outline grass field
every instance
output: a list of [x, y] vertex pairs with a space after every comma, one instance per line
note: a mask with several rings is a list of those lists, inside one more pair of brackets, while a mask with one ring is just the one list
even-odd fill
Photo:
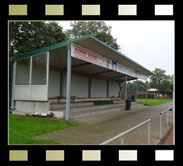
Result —
[[[147, 102], [148, 107], [149, 106], [153, 106], [163, 104], [168, 103], [173, 101], [173, 99], [148, 99]], [[144, 99], [137, 99], [137, 102], [143, 102], [145, 105], [146, 100]]]
[[66, 128], [76, 126], [77, 124], [65, 121], [66, 120], [50, 119], [42, 117], [37, 117], [21, 116], [9, 114], [9, 144], [58, 144], [58, 143], [53, 141], [47, 140], [38, 140], [31, 137], [50, 132], [57, 130]]

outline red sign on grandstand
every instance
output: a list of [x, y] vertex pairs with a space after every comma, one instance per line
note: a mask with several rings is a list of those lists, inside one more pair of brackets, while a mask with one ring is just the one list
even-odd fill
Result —
[[97, 55], [94, 53], [86, 50], [78, 46], [74, 45], [72, 45], [71, 50], [71, 56], [81, 60], [85, 61], [101, 66], [106, 67], [105, 63], [106, 59], [107, 58], [102, 57], [104, 56]]

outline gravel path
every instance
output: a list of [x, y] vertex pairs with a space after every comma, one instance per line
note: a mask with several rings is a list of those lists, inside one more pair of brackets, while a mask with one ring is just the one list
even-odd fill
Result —
[[[140, 104], [133, 105], [130, 111], [119, 111], [98, 115], [87, 117], [82, 118], [74, 121], [80, 124], [78, 126], [61, 130], [59, 130], [49, 133], [34, 137], [35, 138], [52, 140], [63, 143], [70, 144], [74, 145], [99, 144], [120, 133], [150, 118], [151, 118], [151, 144], [157, 144], [159, 140], [159, 130], [160, 122], [159, 113], [164, 110], [173, 105], [173, 103], [167, 103], [162, 105], [154, 106], [144, 106]], [[147, 144], [147, 125], [145, 125], [132, 132], [125, 136], [125, 144], [129, 144], [132, 145], [136, 144], [140, 145]], [[120, 139], [113, 142], [112, 144], [120, 144]], [[163, 127], [164, 128], [166, 127], [164, 122]], [[165, 121], [165, 117], [163, 120]]]

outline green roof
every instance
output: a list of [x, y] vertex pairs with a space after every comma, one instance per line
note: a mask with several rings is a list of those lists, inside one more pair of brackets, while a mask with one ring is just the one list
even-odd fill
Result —
[[51, 45], [50, 46], [38, 49], [28, 52], [18, 55], [16, 55], [15, 61], [21, 59], [34, 55], [49, 51], [55, 49], [62, 47], [66, 47], [65, 46], [69, 48], [72, 42], [75, 42], [81, 40], [90, 38], [98, 42], [108, 48], [120, 55], [127, 59], [128, 60], [139, 66], [150, 73], [151, 75], [152, 73], [152, 72], [148, 70], [136, 62], [129, 58], [123, 54], [119, 52], [102, 41], [91, 35], [88, 35], [78, 38], [70, 40], [69, 40], [55, 44]]
[[69, 47], [71, 42], [76, 42], [74, 41], [85, 39], [90, 37], [90, 35], [87, 35], [85, 36], [71, 40], [69, 40], [62, 42], [51, 45], [47, 47], [41, 48], [28, 52], [22, 54], [16, 55], [15, 61], [20, 59], [24, 59], [23, 58], [38, 54], [49, 51], [55, 49], [62, 47], [67, 46]]

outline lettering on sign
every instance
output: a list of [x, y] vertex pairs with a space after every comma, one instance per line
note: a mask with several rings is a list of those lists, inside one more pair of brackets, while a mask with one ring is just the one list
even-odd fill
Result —
[[120, 64], [105, 57], [92, 52], [84, 49], [74, 44], [71, 44], [71, 56], [78, 59], [94, 64], [108, 69], [113, 70], [120, 73], [129, 75], [130, 76], [137, 78], [144, 79], [146, 80], [147, 78], [148, 77], [130, 68]]

